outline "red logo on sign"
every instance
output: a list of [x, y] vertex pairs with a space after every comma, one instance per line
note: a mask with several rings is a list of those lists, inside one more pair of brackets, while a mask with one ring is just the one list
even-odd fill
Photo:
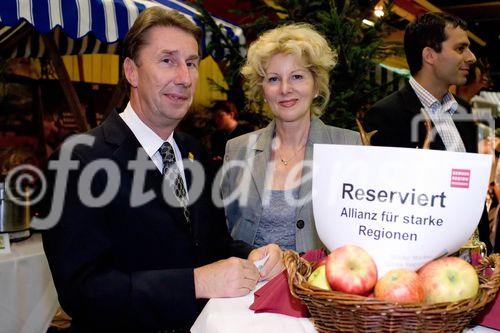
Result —
[[451, 178], [451, 187], [460, 188], [469, 188], [470, 174], [470, 170], [466, 169], [452, 169]]

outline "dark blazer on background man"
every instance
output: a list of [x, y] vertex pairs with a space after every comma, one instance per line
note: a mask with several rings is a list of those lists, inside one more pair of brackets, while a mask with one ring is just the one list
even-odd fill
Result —
[[[419, 122], [418, 127], [418, 141], [413, 141], [411, 137], [412, 127], [412, 121], [414, 117], [420, 114], [422, 104], [412, 87], [407, 82], [401, 89], [382, 99], [373, 105], [364, 118], [365, 130], [370, 131], [375, 129], [378, 131], [372, 138], [372, 145], [414, 148], [418, 147], [422, 148], [426, 133], [425, 127], [423, 122]], [[477, 136], [477, 127], [471, 118], [469, 121], [455, 121], [456, 126], [461, 137], [467, 152], [478, 153]], [[429, 148], [437, 150], [445, 150], [444, 142], [436, 131], [436, 135]], [[457, 111], [453, 116], [457, 116], [461, 113]], [[468, 114], [471, 114], [471, 110], [467, 109]]]
[[[64, 198], [65, 202], [62, 217], [57, 225], [43, 234], [44, 247], [58, 294], [61, 306], [73, 319], [73, 330], [79, 332], [155, 332], [166, 328], [189, 327], [199, 313], [200, 305], [195, 298], [193, 269], [231, 255], [246, 257], [252, 248], [245, 243], [233, 241], [227, 231], [223, 211], [214, 207], [211, 200], [211, 174], [206, 172], [206, 182], [200, 198], [189, 206], [192, 228], [188, 228], [184, 220], [182, 210], [168, 205], [161, 194], [163, 176], [151, 160], [147, 160], [151, 169], [147, 171], [142, 193], [153, 191], [155, 198], [142, 206], [130, 207], [130, 196], [132, 190], [133, 172], [128, 169], [128, 163], [136, 158], [140, 144], [132, 132], [117, 113], [113, 112], [102, 125], [89, 132], [95, 139], [93, 146], [79, 145], [73, 150], [72, 159], [80, 162], [79, 169], [70, 173]], [[82, 204], [77, 194], [78, 180], [83, 168], [98, 159], [109, 159], [117, 165], [121, 174], [119, 190], [116, 196], [104, 207], [92, 208]], [[208, 153], [190, 136], [180, 133], [173, 134], [184, 160], [184, 167], [189, 169], [189, 157], [205, 166], [209, 165]], [[99, 171], [90, 185], [94, 198], [102, 194], [107, 182], [106, 172]], [[193, 180], [191, 173], [185, 172], [188, 190]], [[48, 171], [48, 184], [54, 184], [54, 173]], [[48, 195], [44, 206], [47, 211], [51, 195]]]
[[[423, 106], [412, 87], [407, 83], [398, 91], [393, 93], [374, 104], [364, 117], [364, 126], [366, 131], [377, 130], [377, 133], [372, 137], [371, 144], [375, 146], [385, 146], [415, 148], [422, 148], [426, 135], [426, 130], [423, 122], [419, 122], [418, 127], [418, 141], [414, 142], [411, 137], [412, 129], [412, 121], [414, 117], [420, 114], [420, 111]], [[474, 153], [478, 153], [478, 140], [477, 127], [472, 118], [466, 121], [454, 121], [467, 152]], [[489, 240], [489, 232], [487, 212], [485, 207], [478, 227], [481, 240], [486, 243], [488, 250], [491, 250], [491, 243]], [[446, 150], [443, 142], [437, 131], [429, 149], [437, 150]], [[457, 111], [454, 116], [459, 116], [460, 112]], [[470, 107], [466, 113], [471, 114]]]

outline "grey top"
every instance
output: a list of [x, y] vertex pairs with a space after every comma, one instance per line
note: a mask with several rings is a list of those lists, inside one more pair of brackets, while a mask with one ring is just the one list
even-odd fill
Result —
[[296, 211], [295, 206], [289, 204], [287, 198], [293, 197], [297, 201], [299, 193], [299, 187], [296, 188], [284, 190], [265, 190], [270, 197], [269, 204], [264, 204], [260, 223], [256, 233], [255, 240], [253, 245], [259, 247], [272, 243], [279, 245], [281, 249], [288, 250], [296, 250]]
[[[242, 240], [250, 244], [254, 243], [256, 233], [259, 228], [263, 211], [265, 186], [267, 177], [272, 171], [270, 160], [272, 152], [272, 141], [275, 131], [275, 121], [273, 120], [266, 128], [229, 140], [226, 146], [221, 187], [228, 226], [234, 239]], [[359, 133], [326, 125], [316, 117], [312, 117], [305, 153], [304, 162], [310, 166], [303, 168], [302, 175], [302, 181], [299, 187], [299, 200], [304, 202], [296, 208], [295, 222], [304, 225], [301, 229], [295, 230], [297, 252], [303, 252], [323, 246], [318, 236], [314, 222], [311, 194], [312, 188], [312, 170], [313, 150], [314, 144], [361, 144]]]

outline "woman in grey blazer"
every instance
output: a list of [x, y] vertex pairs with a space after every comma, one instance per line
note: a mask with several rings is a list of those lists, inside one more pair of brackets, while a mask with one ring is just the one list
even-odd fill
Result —
[[360, 135], [355, 132], [325, 125], [318, 117], [324, 111], [329, 99], [329, 73], [336, 63], [336, 56], [325, 39], [308, 24], [290, 24], [268, 31], [251, 44], [242, 72], [248, 84], [247, 96], [250, 101], [266, 103], [275, 119], [265, 128], [230, 140], [226, 146], [223, 169], [222, 192], [228, 225], [233, 238], [258, 246], [274, 242], [285, 249], [291, 249], [301, 252], [322, 246], [315, 228], [311, 200], [312, 156], [314, 143], [337, 144], [360, 144]]

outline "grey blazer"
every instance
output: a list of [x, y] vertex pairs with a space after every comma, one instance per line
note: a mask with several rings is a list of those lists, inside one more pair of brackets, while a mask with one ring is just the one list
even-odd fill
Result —
[[[267, 127], [238, 137], [228, 141], [225, 152], [222, 183], [221, 187], [228, 226], [233, 238], [244, 241], [250, 244], [254, 244], [255, 236], [258, 229], [262, 213], [262, 206], [264, 191], [264, 186], [266, 182], [266, 171], [271, 155], [271, 144], [275, 130], [275, 124], [274, 119]], [[353, 131], [325, 125], [321, 120], [312, 116], [308, 140], [306, 144], [305, 161], [312, 161], [314, 143], [329, 144], [361, 144], [360, 135]], [[301, 252], [311, 249], [322, 247], [323, 245], [318, 237], [314, 222], [312, 200], [306, 200], [304, 204], [296, 208], [296, 251]], [[309, 177], [303, 177], [304, 181], [300, 184], [299, 199], [308, 197], [311, 193], [312, 181]], [[303, 175], [313, 170], [304, 168]]]

